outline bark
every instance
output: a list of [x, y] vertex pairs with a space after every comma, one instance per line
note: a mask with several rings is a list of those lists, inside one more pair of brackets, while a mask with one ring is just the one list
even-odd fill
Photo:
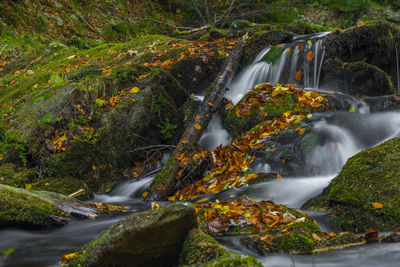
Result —
[[[194, 177], [201, 178], [204, 171], [209, 165], [208, 159], [202, 159], [197, 162], [192, 161], [192, 156], [199, 151], [198, 142], [202, 134], [202, 130], [206, 129], [213, 115], [219, 108], [222, 102], [227, 84], [233, 74], [238, 67], [243, 54], [246, 41], [248, 37], [247, 33], [237, 44], [224, 64], [220, 73], [214, 82], [211, 86], [212, 90], [204, 99], [200, 107], [198, 112], [190, 124], [186, 129], [177, 147], [161, 171], [157, 174], [152, 183], [147, 199], [152, 200], [165, 200], [171, 195], [194, 181]], [[175, 158], [184, 153], [189, 160], [185, 166], [179, 167], [179, 161]]]

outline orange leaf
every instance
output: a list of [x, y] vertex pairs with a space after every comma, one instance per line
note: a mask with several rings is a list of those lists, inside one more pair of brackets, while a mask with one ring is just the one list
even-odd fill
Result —
[[195, 129], [200, 130], [202, 129], [200, 128], [202, 128], [200, 124], [195, 124], [194, 127]]
[[281, 179], [282, 177], [282, 175], [278, 173], [276, 176], [277, 179]]
[[148, 192], [146, 190], [142, 195], [143, 198], [146, 198], [148, 194]]
[[307, 54], [307, 56], [306, 56], [308, 61], [312, 61], [314, 58], [314, 53], [311, 51], [310, 50]]
[[229, 66], [228, 65], [227, 70], [230, 72], [232, 72], [232, 68]]
[[300, 81], [302, 77], [301, 74], [301, 72], [299, 71], [297, 72], [295, 77], [297, 81]]
[[301, 51], [304, 49], [304, 44], [302, 43], [300, 43], [297, 45], [300, 52]]
[[373, 202], [372, 205], [375, 209], [379, 209], [383, 208], [383, 204], [382, 204], [378, 202]]
[[210, 102], [207, 102], [207, 106], [208, 104], [211, 108], [212, 106], [213, 108], [214, 104]]

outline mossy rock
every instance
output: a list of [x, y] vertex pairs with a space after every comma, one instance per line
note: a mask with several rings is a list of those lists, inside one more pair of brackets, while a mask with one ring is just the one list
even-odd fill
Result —
[[371, 65], [362, 61], [347, 63], [343, 63], [340, 59], [337, 58], [333, 59], [329, 59], [324, 62], [323, 69], [323, 77], [321, 81], [321, 86], [332, 88], [351, 95], [358, 95], [375, 96], [388, 95], [393, 93], [393, 84], [391, 79], [385, 71], [376, 66]]
[[331, 29], [321, 25], [313, 24], [305, 20], [299, 20], [289, 24], [285, 24], [279, 27], [280, 28], [289, 32], [291, 32], [297, 35], [303, 35], [316, 33], [328, 31]]
[[263, 254], [272, 253], [280, 253], [303, 254], [311, 253], [319, 251], [340, 249], [346, 247], [364, 244], [363, 239], [354, 233], [345, 232], [332, 236], [332, 237], [321, 231], [316, 223], [311, 217], [305, 216], [301, 222], [297, 222], [299, 219], [289, 226], [269, 233], [270, 237], [263, 240], [259, 239], [265, 236], [265, 234], [256, 237], [250, 236], [242, 239], [242, 242], [249, 247], [254, 249]]
[[48, 228], [48, 227], [64, 225], [70, 221], [66, 218], [71, 214], [81, 217], [96, 216], [100, 213], [92, 207], [74, 199], [55, 193], [45, 191], [27, 190], [0, 184], [0, 228], [7, 227], [40, 228]]
[[270, 30], [266, 31], [264, 30], [251, 35], [251, 39], [249, 40], [244, 52], [244, 56], [243, 58], [242, 65], [246, 65], [253, 61], [260, 52], [264, 49], [271, 45], [277, 45], [277, 44], [290, 42], [293, 38], [293, 34], [286, 31], [274, 30]]
[[205, 263], [218, 258], [223, 257], [230, 255], [230, 253], [213, 238], [203, 232], [199, 229], [192, 229], [188, 234], [181, 253], [181, 264], [188, 265]]
[[[132, 166], [132, 162], [143, 160], [143, 152], [134, 149], [158, 143], [168, 144], [177, 142], [178, 137], [183, 128], [183, 110], [180, 108], [187, 96], [186, 92], [169, 73], [162, 71], [157, 71], [147, 78], [141, 81], [140, 91], [134, 96], [128, 94], [119, 102], [117, 106], [102, 116], [97, 130], [98, 136], [94, 142], [83, 138], [76, 138], [70, 142], [69, 146], [65, 152], [52, 156], [47, 162], [52, 176], [81, 178], [91, 172], [90, 177], [87, 181], [88, 186], [96, 191], [108, 188], [122, 176], [119, 170]], [[92, 167], [102, 164], [106, 166], [102, 171], [92, 172]], [[128, 101], [135, 96], [135, 102]]]
[[23, 189], [18, 189], [4, 185], [0, 185], [0, 227], [14, 226], [29, 227], [34, 227], [38, 228], [43, 227], [48, 227], [56, 224], [55, 221], [50, 218], [53, 216], [61, 216], [58, 207], [46, 199], [44, 199], [37, 195]]
[[209, 32], [209, 40], [213, 40], [227, 37], [228, 35], [227, 31], [222, 29], [215, 28], [211, 28]]
[[385, 21], [370, 21], [363, 25], [350, 28], [328, 38], [325, 44], [326, 50], [325, 58], [338, 58], [344, 62], [351, 62], [364, 61], [369, 64], [376, 66], [383, 70], [394, 78], [396, 75], [396, 46], [399, 42], [400, 38], [400, 32], [396, 27]]
[[12, 163], [5, 163], [1, 165], [0, 166], [0, 183], [3, 184], [12, 186], [17, 187], [25, 187], [26, 184], [29, 184], [33, 182], [36, 177], [36, 175], [33, 170], [18, 166]]
[[[399, 162], [400, 138], [395, 138], [377, 146], [363, 151], [350, 158], [345, 165], [339, 174], [320, 195], [307, 202], [304, 206], [305, 208], [324, 211], [330, 214], [334, 223], [343, 230], [355, 232], [363, 232], [372, 227], [378, 228], [381, 230], [397, 230], [400, 226], [400, 181], [398, 174], [400, 167]], [[374, 202], [383, 204], [383, 208], [374, 208], [373, 204]]]
[[134, 214], [115, 224], [105, 231], [97, 238], [83, 247], [76, 255], [66, 266], [133, 266], [172, 266], [178, 264], [180, 252], [186, 236], [189, 231], [197, 226], [196, 215], [194, 207], [189, 203], [174, 203], [158, 210], [147, 211]]
[[253, 257], [249, 256], [241, 256], [237, 254], [233, 254], [231, 255], [226, 257], [222, 257], [206, 263], [198, 265], [196, 266], [203, 267], [251, 267], [256, 266], [254, 267], [259, 267], [263, 266], [260, 262]]

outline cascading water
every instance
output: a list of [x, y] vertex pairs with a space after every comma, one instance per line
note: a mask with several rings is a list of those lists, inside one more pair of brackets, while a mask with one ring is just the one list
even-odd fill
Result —
[[[268, 82], [277, 83], [300, 83], [296, 80], [302, 80], [301, 86], [308, 88], [318, 89], [321, 70], [325, 52], [324, 42], [330, 32], [323, 32], [325, 33], [295, 37], [292, 43], [279, 45], [272, 48], [265, 49], [258, 55], [254, 61], [236, 76], [228, 86], [229, 90], [226, 96], [235, 104], [245, 95], [247, 91], [251, 90], [256, 84]], [[271, 59], [277, 55], [282, 54], [275, 60]], [[273, 60], [273, 62], [268, 61]]]
[[[231, 189], [210, 198], [228, 198], [245, 190], [250, 197], [260, 200], [270, 199], [299, 209], [303, 203], [323, 190], [340, 170], [349, 157], [366, 148], [400, 135], [400, 112], [392, 112], [370, 113], [366, 103], [348, 95], [345, 100], [356, 112], [332, 112], [313, 115], [310, 125], [311, 131], [304, 136], [316, 138], [315, 145], [304, 156], [304, 175], [296, 175], [238, 189]], [[324, 55], [324, 43], [327, 33], [296, 37], [291, 44], [282, 45], [283, 53], [273, 65], [260, 60], [271, 50], [266, 48], [257, 57], [254, 62], [238, 73], [230, 83], [227, 97], [236, 103], [256, 84], [266, 82], [296, 83], [296, 73], [300, 71], [302, 75], [301, 87], [317, 89]], [[0, 231], [0, 249], [12, 247], [16, 250], [10, 257], [12, 266], [60, 266], [60, 254], [75, 250], [112, 224], [124, 217], [123, 216], [82, 221], [74, 220], [65, 227], [51, 231], [37, 231], [33, 232], [16, 229], [8, 229]], [[225, 237], [219, 239], [223, 244], [233, 251], [258, 257], [267, 266], [392, 266], [397, 264], [400, 257], [400, 246], [396, 244], [375, 244], [337, 251], [329, 252], [314, 256], [272, 255], [262, 257], [244, 247], [240, 242], [238, 237]], [[139, 197], [148, 187], [155, 174], [150, 174], [134, 182], [126, 182], [115, 188], [109, 193], [95, 196], [95, 201], [127, 205], [130, 213], [150, 209], [150, 204], [142, 201]], [[223, 128], [218, 114], [216, 114], [201, 138], [200, 144], [205, 148], [211, 149], [221, 144], [226, 145], [232, 140]], [[271, 172], [277, 168], [273, 163], [262, 159], [257, 159], [252, 167], [253, 172]], [[313, 213], [313, 217], [317, 219], [319, 223], [324, 222], [324, 215]], [[320, 226], [325, 231], [330, 231], [332, 226], [327, 223]], [[309, 51], [313, 52], [312, 60], [306, 59]], [[303, 48], [299, 43], [305, 44]]]

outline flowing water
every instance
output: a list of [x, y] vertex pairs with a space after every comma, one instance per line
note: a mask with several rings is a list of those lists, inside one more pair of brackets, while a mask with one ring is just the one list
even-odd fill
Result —
[[[311, 134], [321, 140], [305, 156], [306, 171], [301, 176], [297, 175], [238, 189], [232, 189], [209, 197], [229, 200], [230, 195], [237, 195], [244, 192], [251, 197], [258, 200], [270, 199], [295, 208], [301, 208], [304, 202], [321, 192], [341, 169], [349, 157], [366, 148], [374, 146], [391, 138], [400, 136], [400, 112], [388, 112], [370, 113], [368, 105], [352, 96], [347, 98], [355, 113], [343, 112], [330, 112], [313, 115]], [[125, 216], [92, 219], [74, 219], [66, 226], [53, 230], [32, 231], [16, 229], [8, 229], [0, 231], [0, 249], [14, 248], [15, 250], [6, 261], [0, 259], [0, 265], [9, 266], [60, 266], [60, 254], [76, 250], [113, 224]], [[295, 83], [296, 73], [300, 67], [304, 76], [302, 87], [318, 90], [320, 73], [324, 54], [324, 43], [327, 33], [297, 37], [293, 43], [282, 45], [283, 53], [275, 65], [260, 61], [269, 50], [262, 51], [257, 57], [254, 62], [239, 72], [230, 83], [227, 97], [236, 103], [256, 84], [264, 82], [286, 82]], [[217, 239], [232, 251], [255, 256], [266, 266], [318, 266], [322, 267], [359, 266], [397, 266], [400, 259], [400, 244], [373, 244], [341, 250], [326, 252], [315, 255], [292, 255], [278, 254], [261, 256], [249, 250], [240, 243], [240, 237], [223, 237]], [[96, 195], [93, 201], [124, 205], [129, 208], [128, 214], [149, 209], [151, 205], [138, 198], [149, 186], [155, 174], [151, 173], [137, 181], [122, 183], [107, 194]], [[231, 143], [231, 138], [221, 124], [221, 120], [216, 113], [201, 139], [200, 144], [203, 148], [211, 149], [221, 144], [225, 145]], [[257, 159], [250, 169], [254, 172], [265, 172], [276, 171], [277, 166], [262, 159]], [[329, 232], [337, 229], [329, 223], [325, 214], [316, 212], [306, 211], [317, 220], [322, 230]], [[313, 60], [305, 60], [306, 51], [312, 51], [314, 55]], [[300, 51], [298, 43], [305, 43], [303, 51]]]

